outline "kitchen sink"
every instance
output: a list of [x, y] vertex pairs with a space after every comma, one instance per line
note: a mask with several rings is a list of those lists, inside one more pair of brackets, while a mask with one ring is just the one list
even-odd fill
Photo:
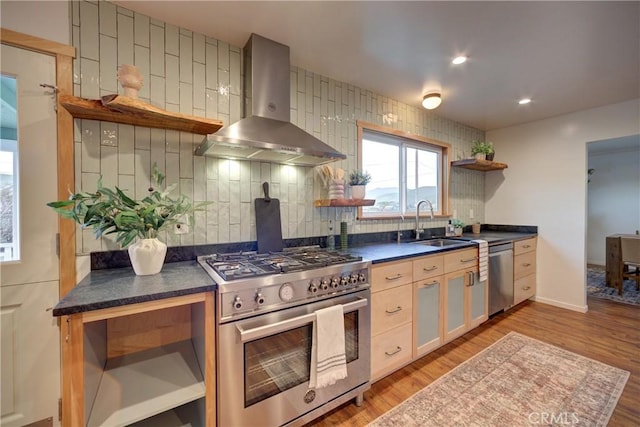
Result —
[[468, 243], [467, 241], [451, 239], [437, 238], [439, 239], [433, 239], [416, 241], [411, 243], [421, 244], [428, 246], [441, 247], [445, 247], [449, 246], [460, 245]]

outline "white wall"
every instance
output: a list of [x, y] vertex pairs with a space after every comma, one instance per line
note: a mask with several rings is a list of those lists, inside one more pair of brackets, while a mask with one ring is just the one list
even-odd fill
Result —
[[537, 300], [579, 311], [587, 310], [585, 289], [586, 263], [585, 247], [586, 233], [586, 200], [587, 162], [586, 143], [593, 141], [636, 134], [640, 133], [640, 98], [632, 101], [579, 112], [508, 128], [487, 132], [487, 140], [493, 142], [496, 148], [496, 160], [508, 163], [509, 167], [502, 172], [488, 172], [485, 181], [485, 220], [489, 223], [538, 225], [538, 253]]
[[[605, 265], [605, 237], [610, 234], [621, 233], [633, 233], [640, 228], [640, 147], [630, 147], [588, 154], [588, 168], [593, 168], [595, 171], [588, 186], [588, 205], [587, 262], [592, 264]], [[640, 135], [635, 135], [636, 142], [640, 139]]]
[[42, 38], [64, 44], [71, 45], [70, 2], [61, 0], [51, 1], [12, 1], [2, 0], [0, 3], [0, 27]]

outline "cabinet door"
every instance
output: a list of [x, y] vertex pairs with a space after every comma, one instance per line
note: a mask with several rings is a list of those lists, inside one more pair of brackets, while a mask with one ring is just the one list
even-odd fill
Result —
[[403, 286], [372, 294], [371, 323], [371, 331], [374, 336], [387, 331], [403, 324], [412, 322], [412, 289], [411, 285], [405, 285]]
[[450, 341], [461, 335], [467, 331], [465, 315], [466, 306], [465, 299], [467, 293], [465, 289], [470, 277], [466, 271], [459, 271], [445, 276], [443, 295], [443, 336], [444, 342]]
[[536, 274], [530, 274], [530, 275], [517, 279], [514, 283], [514, 305], [524, 301], [534, 296], [536, 291]]
[[487, 281], [479, 281], [479, 275], [477, 271], [469, 272], [471, 281], [466, 288], [468, 305], [467, 309], [468, 315], [468, 330], [476, 327], [488, 319], [488, 292]]
[[414, 283], [414, 358], [419, 357], [440, 346], [442, 342], [441, 331], [441, 283], [444, 277], [440, 276], [432, 279]]

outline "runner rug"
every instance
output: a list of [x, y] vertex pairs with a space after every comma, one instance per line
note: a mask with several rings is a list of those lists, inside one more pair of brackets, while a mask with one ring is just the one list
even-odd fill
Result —
[[606, 426], [629, 377], [628, 372], [579, 355], [511, 331], [511, 333], [435, 381], [371, 423], [370, 427], [447, 426], [518, 426], [561, 425]]

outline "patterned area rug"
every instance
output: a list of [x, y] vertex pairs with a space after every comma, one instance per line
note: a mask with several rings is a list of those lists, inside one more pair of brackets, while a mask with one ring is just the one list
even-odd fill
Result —
[[631, 304], [640, 305], [640, 291], [636, 290], [635, 281], [628, 279], [623, 282], [623, 295], [618, 295], [617, 288], [610, 287], [606, 287], [605, 270], [603, 266], [587, 265], [587, 293], [589, 297], [602, 298], [624, 303]]
[[579, 355], [511, 331], [511, 333], [465, 362], [372, 422], [369, 426], [383, 427], [436, 426], [518, 426], [561, 425], [606, 426], [629, 376], [628, 372]]

